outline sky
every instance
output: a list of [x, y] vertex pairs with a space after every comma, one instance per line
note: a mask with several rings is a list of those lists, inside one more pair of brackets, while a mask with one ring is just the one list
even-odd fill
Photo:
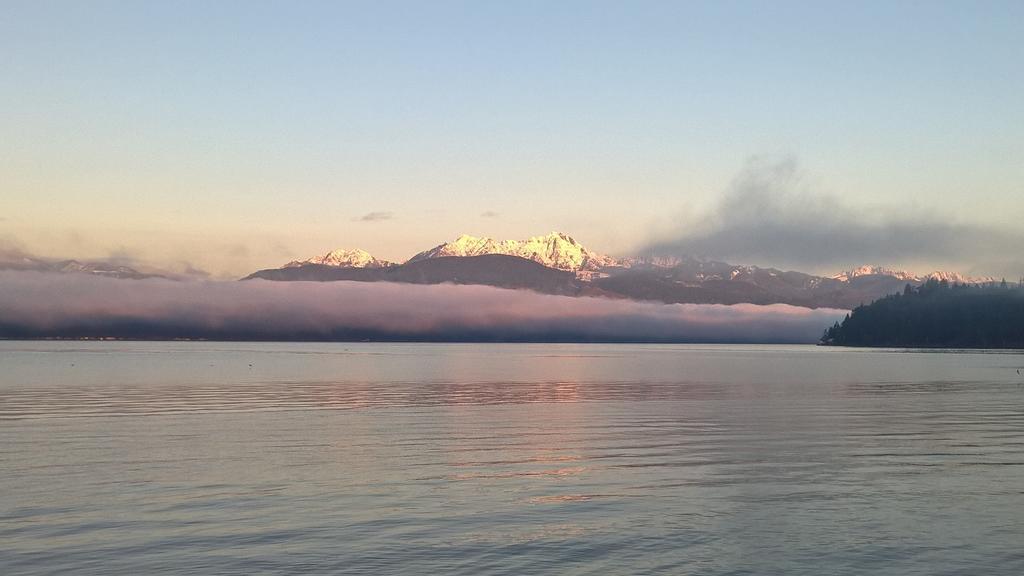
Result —
[[[643, 251], [699, 251], [736, 262], [831, 272], [859, 262], [1017, 276], [1020, 260], [992, 254], [1024, 236], [1024, 2], [195, 2], [5, 1], [0, 20], [0, 244], [46, 257], [121, 258], [167, 267], [196, 266], [219, 276], [235, 276], [337, 248], [364, 248], [378, 257], [398, 261], [463, 233], [514, 239], [563, 230], [595, 250], [620, 255]], [[828, 235], [837, 227], [848, 231], [839, 243]]]

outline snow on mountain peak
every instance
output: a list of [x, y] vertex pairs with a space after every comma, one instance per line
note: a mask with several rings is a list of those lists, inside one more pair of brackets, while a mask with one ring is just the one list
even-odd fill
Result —
[[609, 257], [588, 250], [566, 233], [553, 232], [544, 236], [537, 236], [524, 240], [497, 240], [486, 237], [481, 238], [463, 234], [455, 239], [418, 254], [411, 258], [410, 262], [431, 258], [451, 256], [463, 257], [490, 254], [503, 254], [529, 259], [549, 267], [579, 273], [593, 272], [607, 266], [614, 265], [616, 261]]
[[940, 281], [946, 281], [953, 284], [983, 284], [992, 283], [996, 281], [992, 276], [981, 276], [981, 277], [965, 275], [957, 272], [938, 271], [934, 271], [925, 275], [922, 280], [934, 279]]
[[367, 252], [360, 249], [349, 250], [345, 249], [338, 249], [329, 252], [322, 256], [315, 257], [305, 260], [289, 262], [285, 267], [288, 268], [312, 264], [341, 267], [362, 268], [381, 268], [395, 265], [386, 261], [377, 259]]
[[847, 282], [854, 278], [871, 275], [877, 275], [888, 276], [909, 281], [919, 281], [917, 276], [904, 270], [894, 270], [875, 265], [863, 265], [858, 267], [833, 276], [830, 278], [843, 282]]
[[980, 284], [994, 282], [993, 278], [988, 276], [980, 277], [970, 276], [955, 272], [936, 271], [923, 275], [917, 275], [904, 270], [894, 270], [878, 266], [870, 266], [866, 265], [834, 275], [830, 278], [843, 282], [847, 282], [854, 278], [862, 276], [873, 275], [889, 276], [910, 282], [922, 282], [932, 279], [960, 284]]

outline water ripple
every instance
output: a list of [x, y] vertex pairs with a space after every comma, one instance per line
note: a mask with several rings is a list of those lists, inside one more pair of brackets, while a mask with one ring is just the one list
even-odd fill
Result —
[[7, 574], [673, 574], [1024, 574], [1024, 524], [1024, 392], [1008, 367], [1024, 364], [1014, 355], [858, 352], [776, 347], [297, 345], [125, 345], [108, 350], [75, 343], [0, 346], [0, 463], [0, 573]]

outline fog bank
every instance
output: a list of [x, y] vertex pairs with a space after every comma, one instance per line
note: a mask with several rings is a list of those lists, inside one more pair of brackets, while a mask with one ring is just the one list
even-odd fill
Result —
[[223, 282], [205, 281], [183, 282], [160, 279], [122, 280], [82, 275], [0, 271], [0, 338], [103, 337], [146, 339], [302, 340], [521, 341], [777, 343], [812, 343], [846, 311], [788, 306], [667, 304], [598, 298], [576, 298], [481, 286], [342, 282]]

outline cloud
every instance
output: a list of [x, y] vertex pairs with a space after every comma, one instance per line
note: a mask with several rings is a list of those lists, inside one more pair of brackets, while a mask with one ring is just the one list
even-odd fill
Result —
[[180, 265], [182, 272], [186, 277], [195, 278], [210, 278], [212, 274], [208, 271], [198, 267], [186, 261], [187, 262], [181, 262]]
[[28, 256], [23, 243], [11, 234], [0, 234], [0, 262], [17, 260]]
[[496, 218], [500, 217], [500, 213], [493, 211], [488, 210], [488, 211], [481, 212], [480, 217], [485, 218]]
[[90, 276], [5, 271], [0, 273], [0, 338], [64, 337], [197, 338], [236, 340], [362, 340], [479, 341], [771, 342], [786, 343], [815, 342], [825, 328], [842, 317], [844, 311], [787, 306], [666, 304], [597, 298], [575, 298], [480, 286], [337, 282], [274, 282], [259, 280], [240, 282], [176, 282], [162, 279], [120, 280]]
[[146, 266], [145, 262], [138, 252], [123, 246], [119, 246], [108, 251], [108, 255], [101, 260], [109, 263], [117, 265], [132, 267]]
[[712, 213], [686, 227], [684, 233], [654, 243], [644, 251], [649, 254], [668, 255], [693, 255], [743, 262], [796, 268], [833, 269], [864, 263], [897, 264], [914, 263], [938, 266], [956, 266], [993, 273], [1021, 271], [1012, 257], [1006, 257], [1007, 246], [1020, 246], [1024, 240], [1024, 234], [982, 225], [963, 222], [914, 209], [889, 206], [870, 209], [857, 209], [830, 195], [816, 193], [808, 188], [794, 158], [778, 161], [752, 159], [734, 181]]
[[[120, 247], [110, 251], [107, 257], [99, 259], [87, 258], [77, 259], [80, 263], [99, 265], [128, 267], [142, 274], [161, 276], [166, 278], [183, 280], [211, 278], [211, 274], [187, 261], [179, 261], [175, 265], [164, 268], [149, 264], [133, 252], [123, 247]], [[31, 270], [40, 271], [57, 272], [69, 258], [56, 258], [40, 256], [27, 251], [22, 243], [11, 235], [0, 235], [0, 269], [27, 271]]]
[[387, 211], [374, 211], [353, 219], [353, 221], [372, 222], [390, 220], [394, 218], [394, 213]]

